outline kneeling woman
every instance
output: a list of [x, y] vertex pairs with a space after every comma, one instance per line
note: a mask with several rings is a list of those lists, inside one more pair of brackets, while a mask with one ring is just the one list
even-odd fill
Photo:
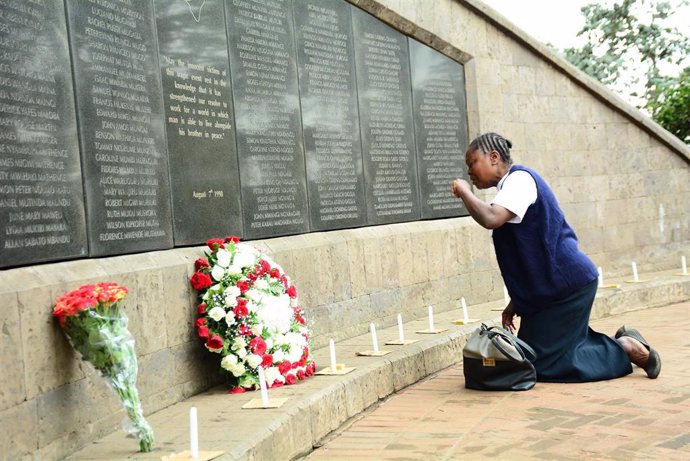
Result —
[[511, 142], [496, 133], [486, 133], [472, 141], [466, 153], [466, 159], [470, 180], [478, 189], [499, 188], [496, 196], [489, 205], [476, 197], [467, 181], [458, 178], [452, 184], [452, 193], [463, 201], [472, 217], [482, 226], [493, 231], [493, 240], [498, 263], [511, 300], [502, 315], [503, 326], [513, 332], [515, 314], [521, 317], [518, 336], [532, 346], [538, 355], [534, 364], [540, 381], [563, 382], [583, 382], [617, 378], [632, 373], [631, 362], [644, 369], [648, 377], [653, 379], [659, 375], [661, 364], [659, 355], [636, 330], [622, 327], [616, 332], [615, 339], [594, 331], [589, 326], [589, 318], [598, 285], [598, 272], [592, 261], [579, 250], [575, 233], [568, 224], [551, 189], [535, 171], [520, 165], [514, 165], [510, 156]]

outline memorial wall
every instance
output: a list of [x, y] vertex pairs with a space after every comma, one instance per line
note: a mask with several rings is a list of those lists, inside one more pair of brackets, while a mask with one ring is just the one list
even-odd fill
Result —
[[211, 237], [233, 234], [248, 240], [319, 231], [466, 215], [466, 209], [448, 193], [451, 179], [466, 175], [463, 152], [468, 140], [464, 65], [403, 34], [343, 0], [207, 0], [195, 3], [182, 0], [54, 0], [32, 1], [7, 0], [0, 5], [0, 268], [92, 256], [97, 257], [200, 244]]

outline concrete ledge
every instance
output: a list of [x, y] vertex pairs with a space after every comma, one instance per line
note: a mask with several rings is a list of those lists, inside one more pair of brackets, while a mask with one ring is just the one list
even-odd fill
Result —
[[[451, 322], [463, 316], [459, 310], [435, 314], [436, 329], [449, 328], [445, 332], [435, 335], [422, 335], [413, 333], [429, 327], [426, 318], [405, 323], [406, 338], [420, 340], [408, 346], [383, 346], [385, 341], [397, 338], [397, 326], [379, 330], [380, 348], [393, 351], [382, 357], [358, 357], [355, 352], [371, 348], [369, 335], [357, 336], [338, 343], [336, 347], [338, 361], [356, 369], [347, 375], [333, 376], [315, 376], [297, 384], [268, 391], [271, 398], [289, 398], [280, 409], [242, 410], [242, 405], [254, 398], [259, 398], [258, 393], [227, 395], [225, 387], [217, 387], [147, 416], [156, 433], [156, 451], [148, 454], [135, 453], [136, 443], [119, 430], [89, 445], [68, 458], [72, 460], [96, 460], [159, 459], [163, 456], [188, 449], [188, 410], [192, 405], [198, 407], [200, 449], [226, 451], [218, 460], [269, 460], [290, 459], [310, 451], [313, 446], [345, 422], [381, 399], [461, 360], [461, 350], [467, 337], [480, 323], [457, 327]], [[644, 275], [648, 282], [632, 284], [621, 280], [610, 280], [621, 288], [599, 290], [591, 318], [597, 318], [684, 301], [690, 299], [690, 276], [678, 276], [672, 271]], [[502, 301], [470, 306], [470, 315], [488, 324], [499, 323]], [[328, 352], [326, 348], [313, 351], [319, 369], [328, 364]]]

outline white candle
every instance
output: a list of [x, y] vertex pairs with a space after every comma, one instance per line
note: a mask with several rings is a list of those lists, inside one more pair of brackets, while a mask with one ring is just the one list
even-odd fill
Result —
[[403, 326], [402, 317], [400, 313], [398, 313], [397, 316], [399, 339], [400, 342], [403, 343], [405, 342], [404, 331]]
[[637, 269], [636, 263], [634, 262], [632, 262], [632, 266], [633, 276], [634, 281], [637, 282], [639, 281]]
[[268, 406], [269, 402], [266, 383], [263, 368], [262, 366], [258, 366], [258, 376], [260, 388], [261, 397], [263, 406]]
[[511, 298], [510, 297], [506, 286], [504, 285], [503, 289], [504, 295], [504, 301], [506, 305], [507, 306], [510, 302]]
[[599, 267], [597, 268], [598, 272], [598, 285], [601, 289], [604, 285], [603, 280], [603, 272], [601, 267]]
[[337, 365], [336, 358], [334, 340], [331, 338], [329, 341], [330, 358], [331, 366], [331, 371], [335, 372], [336, 370], [336, 363]]
[[469, 318], [468, 311], [465, 299], [464, 297], [461, 297], [461, 307], [462, 305], [464, 323], [466, 324], [469, 323]]
[[377, 353], [379, 352], [378, 342], [377, 338], [376, 329], [374, 323], [370, 323], [370, 329], [372, 341], [372, 344], [374, 352]]
[[431, 331], [435, 331], [434, 324], [433, 312], [433, 308], [432, 306], [428, 306], [428, 312], [429, 326], [429, 330]]
[[198, 443], [198, 438], [197, 415], [197, 407], [191, 407], [189, 412], [190, 430], [190, 456], [193, 458], [198, 458], [199, 454]]
[[683, 275], [688, 275], [687, 265], [685, 256], [682, 256], [681, 259], [682, 271]]

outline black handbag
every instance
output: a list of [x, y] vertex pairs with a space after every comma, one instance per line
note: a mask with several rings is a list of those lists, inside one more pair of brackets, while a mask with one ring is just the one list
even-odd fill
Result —
[[536, 358], [536, 353], [529, 345], [502, 327], [488, 327], [483, 324], [472, 333], [463, 349], [463, 368], [466, 388], [481, 390], [528, 390], [534, 387], [537, 380], [536, 371], [532, 363]]

